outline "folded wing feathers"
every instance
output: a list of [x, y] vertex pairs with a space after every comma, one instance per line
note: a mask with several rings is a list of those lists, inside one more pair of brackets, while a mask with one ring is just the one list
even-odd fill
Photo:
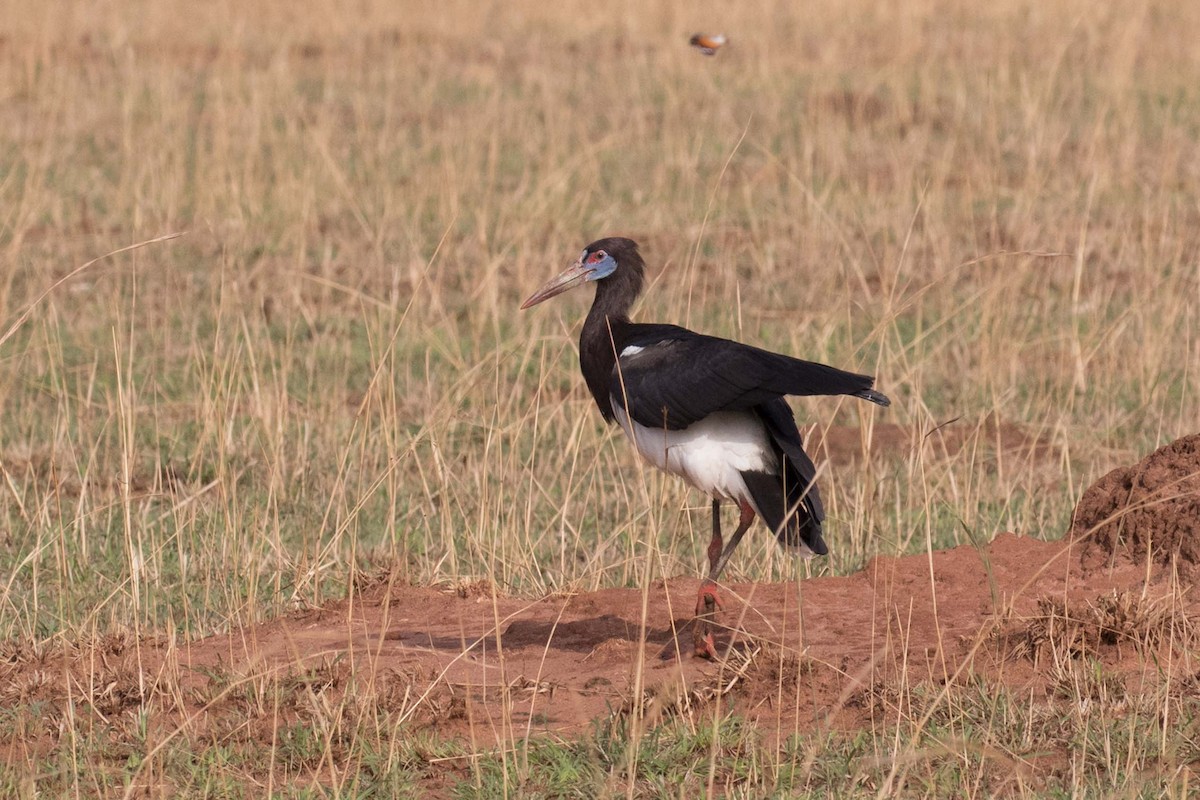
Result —
[[871, 388], [874, 378], [728, 341], [662, 325], [667, 330], [654, 337], [650, 332], [629, 342], [642, 349], [621, 357], [613, 375], [613, 394], [619, 398], [628, 397], [631, 415], [642, 424], [680, 429], [717, 410], [747, 410], [779, 396], [852, 395], [884, 406], [890, 403], [887, 397]]

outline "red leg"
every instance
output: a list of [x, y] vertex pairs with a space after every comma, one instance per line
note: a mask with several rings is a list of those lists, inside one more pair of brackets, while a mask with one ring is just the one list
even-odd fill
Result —
[[716, 660], [718, 656], [710, 626], [710, 622], [717, 611], [722, 609], [718, 594], [716, 585], [710, 581], [706, 580], [700, 585], [695, 613], [693, 636], [694, 652], [696, 656]]
[[707, 552], [710, 568], [710, 578], [712, 577], [711, 573], [716, 567], [721, 555], [723, 548], [722, 534], [721, 529], [719, 512], [720, 501], [715, 499], [712, 502], [712, 537]]
[[752, 523], [755, 515], [754, 511], [746, 501], [739, 501], [740, 513], [739, 526], [726, 546], [722, 546], [719, 515], [719, 501], [714, 500], [712, 505], [713, 517], [713, 535], [708, 548], [710, 568], [709, 575], [702, 583], [698, 592], [694, 633], [694, 649], [695, 655], [716, 660], [718, 656], [709, 623], [717, 611], [723, 609], [717, 590], [716, 582], [734, 550]]
[[[695, 656], [716, 659], [717, 655], [712, 635], [709, 629], [709, 622], [715, 613], [721, 606], [715, 582], [707, 579], [700, 585], [697, 597], [693, 632]], [[719, 561], [723, 548], [719, 509], [720, 501], [715, 498], [712, 502], [712, 536], [707, 551], [711, 574]]]

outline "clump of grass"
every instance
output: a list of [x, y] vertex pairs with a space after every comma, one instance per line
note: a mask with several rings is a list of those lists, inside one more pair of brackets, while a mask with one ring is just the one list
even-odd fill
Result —
[[1059, 597], [1045, 597], [1038, 599], [1038, 612], [1012, 625], [998, 628], [991, 633], [992, 638], [1001, 642], [1011, 656], [1028, 658], [1035, 663], [1061, 664], [1065, 661], [1099, 657], [1103, 648], [1129, 647], [1143, 657], [1165, 647], [1185, 652], [1194, 647], [1200, 630], [1194, 617], [1178, 594], [1151, 597], [1143, 593], [1115, 589], [1089, 602], [1072, 604]]

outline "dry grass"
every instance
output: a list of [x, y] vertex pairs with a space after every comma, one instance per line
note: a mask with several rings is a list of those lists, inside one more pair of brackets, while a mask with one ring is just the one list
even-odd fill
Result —
[[[706, 7], [657, 3], [358, 3], [47, 3], [16, 0], [0, 20], [0, 306], [12, 322], [54, 281], [99, 255], [174, 231], [186, 236], [101, 260], [48, 295], [4, 343], [0, 372], [0, 636], [36, 645], [113, 634], [202, 636], [343, 593], [360, 570], [388, 569], [413, 582], [485, 580], [522, 594], [636, 584], [697, 568], [708, 503], [672, 480], [643, 471], [626, 445], [602, 427], [577, 374], [573, 341], [586, 302], [580, 297], [517, 316], [518, 300], [598, 235], [623, 233], [641, 240], [654, 276], [638, 313], [875, 374], [894, 403], [886, 418], [921, 433], [953, 418], [970, 432], [962, 449], [943, 453], [916, 435], [911, 446], [824, 474], [833, 555], [818, 571], [849, 572], [871, 555], [959, 543], [1009, 529], [1053, 538], [1066, 528], [1075, 496], [1094, 477], [1196, 427], [1200, 226], [1200, 6], [1180, 0], [1104, 6], [1082, 1], [989, 3], [765, 2]], [[801, 422], [862, 426], [865, 452], [879, 411], [817, 398], [796, 403]], [[1014, 457], [988, 439], [993, 418], [1054, 444], [1053, 460]], [[752, 538], [730, 572], [762, 579], [793, 574], [763, 536]], [[734, 42], [710, 60], [685, 47], [688, 33], [723, 28]]]

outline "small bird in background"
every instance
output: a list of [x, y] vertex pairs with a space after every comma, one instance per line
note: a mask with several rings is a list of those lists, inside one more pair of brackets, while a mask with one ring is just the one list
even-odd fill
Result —
[[697, 33], [692, 35], [689, 41], [690, 45], [699, 49], [704, 55], [711, 56], [715, 55], [718, 49], [728, 43], [727, 37], [723, 34], [711, 34]]

